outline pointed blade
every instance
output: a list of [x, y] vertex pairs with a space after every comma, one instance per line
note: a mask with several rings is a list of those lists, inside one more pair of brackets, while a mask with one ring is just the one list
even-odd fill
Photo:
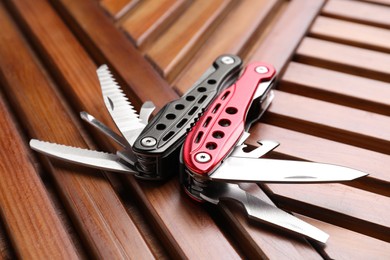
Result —
[[84, 111], [80, 112], [80, 117], [85, 121], [96, 128], [97, 129], [104, 134], [109, 137], [124, 148], [126, 148], [127, 144], [127, 142], [123, 137], [119, 135], [109, 128], [104, 124], [88, 113]]
[[131, 169], [127, 167], [119, 162], [119, 158], [114, 154], [107, 153], [95, 151], [52, 143], [40, 141], [41, 140], [32, 139], [30, 142], [30, 147], [35, 150], [49, 156], [77, 164], [91, 167], [103, 170], [126, 173], [134, 174], [136, 172]]
[[135, 141], [145, 126], [141, 121], [120, 87], [117, 83], [106, 65], [102, 65], [102, 66], [98, 68], [97, 73], [100, 83], [102, 91], [103, 97], [106, 107], [110, 114], [113, 120], [124, 137], [131, 146]]
[[281, 160], [257, 158], [250, 158], [234, 157], [232, 156], [227, 158], [215, 172], [208, 177], [212, 180], [220, 181], [243, 182], [267, 182], [300, 183], [336, 182], [349, 181], [367, 175], [366, 173], [346, 167], [336, 165], [310, 162], [286, 160]]
[[325, 243], [329, 237], [329, 235], [317, 228], [280, 209], [273, 205], [267, 203], [241, 189], [237, 184], [215, 183], [216, 185], [211, 188], [205, 189], [201, 194], [202, 198], [214, 204], [218, 204], [220, 201], [227, 200], [235, 200], [243, 205], [249, 217], [250, 218], [255, 220], [275, 227], [291, 233], [301, 235], [305, 237], [313, 239], [322, 243]]

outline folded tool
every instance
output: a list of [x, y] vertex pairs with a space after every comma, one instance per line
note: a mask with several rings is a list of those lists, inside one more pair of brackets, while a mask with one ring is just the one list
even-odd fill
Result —
[[121, 134], [119, 135], [92, 116], [85, 112], [81, 112], [81, 117], [89, 123], [121, 145], [123, 149], [114, 154], [95, 151], [35, 140], [30, 141], [31, 148], [47, 155], [71, 162], [99, 169], [134, 174], [137, 178], [152, 180], [166, 179], [179, 168], [179, 153], [186, 134], [190, 127], [221, 90], [232, 84], [238, 77], [242, 63], [239, 57], [232, 55], [222, 55], [215, 60], [212, 65], [192, 87], [180, 98], [165, 105], [149, 123], [149, 118], [155, 108], [152, 102], [146, 102], [141, 108], [139, 117], [115, 80], [106, 65], [101, 66], [97, 71], [98, 78], [100, 82], [105, 105]]
[[237, 183], [242, 182], [250, 182], [261, 183], [265, 182], [288, 183], [307, 183], [348, 181], [366, 175], [365, 173], [345, 167], [327, 164], [298, 161], [265, 159], [261, 157], [278, 146], [277, 142], [266, 140], [258, 142], [262, 145], [251, 152], [245, 152], [243, 143], [249, 135], [248, 130], [252, 122], [258, 120], [270, 104], [273, 98], [272, 87], [275, 75], [275, 70], [271, 65], [263, 63], [253, 63], [248, 65], [239, 80], [220, 94], [209, 107], [189, 133], [183, 145], [181, 157], [182, 166], [181, 175], [181, 180], [186, 192], [194, 199], [198, 201], [206, 201], [217, 204], [224, 200], [233, 200], [243, 205], [249, 217], [293, 233], [301, 235], [325, 243], [329, 236], [320, 230], [242, 190]]

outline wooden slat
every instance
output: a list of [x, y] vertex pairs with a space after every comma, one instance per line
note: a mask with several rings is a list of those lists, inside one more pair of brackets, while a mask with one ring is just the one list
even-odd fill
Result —
[[269, 109], [269, 113], [266, 118], [267, 122], [290, 129], [293, 129], [328, 138], [385, 153], [390, 155], [390, 118], [382, 115], [364, 111], [300, 96], [279, 91], [276, 91], [275, 97]]
[[158, 40], [154, 42], [153, 46], [146, 52], [148, 59], [152, 61], [160, 72], [168, 81], [172, 81], [181, 70], [190, 60], [195, 53], [202, 45], [234, 4], [234, 1], [228, 0], [217, 0], [213, 1], [194, 1], [191, 5], [182, 15]]
[[9, 238], [7, 235], [4, 227], [2, 222], [1, 220], [0, 227], [0, 259], [4, 260], [8, 259], [12, 259], [16, 258], [14, 251], [10, 243]]
[[300, 213], [318, 218], [330, 223], [344, 227], [348, 229], [374, 237], [390, 243], [390, 233], [388, 213], [390, 210], [389, 198], [359, 189], [340, 184], [267, 184], [275, 197], [283, 207], [294, 212]]
[[[234, 236], [242, 245], [243, 249], [249, 258], [257, 259], [260, 257], [263, 259], [274, 259], [284, 258], [287, 253], [290, 259], [321, 259], [320, 255], [313, 248], [310, 244], [301, 237], [290, 235], [286, 232], [281, 231], [277, 229], [271, 228], [267, 225], [248, 220], [248, 219], [244, 210], [236, 204], [230, 204], [223, 201], [220, 205], [222, 212], [225, 216], [229, 226], [229, 229], [233, 232]], [[241, 188], [268, 203], [274, 206], [274, 204], [262, 190], [256, 184], [240, 184]]]
[[184, 93], [203, 73], [217, 56], [225, 53], [240, 54], [250, 46], [257, 37], [258, 34], [262, 33], [262, 29], [267, 25], [267, 21], [275, 10], [280, 6], [281, 1], [272, 0], [266, 1], [240, 1], [214, 33], [210, 37], [190, 63], [177, 78], [174, 83], [175, 88], [181, 93]]
[[348, 20], [362, 23], [372, 25], [377, 27], [390, 28], [390, 7], [383, 6], [364, 2], [360, 1], [340, 0], [330, 0], [324, 7], [323, 14], [329, 16]]
[[377, 239], [330, 224], [305, 217], [302, 217], [303, 220], [321, 229], [328, 233], [330, 237], [325, 246], [318, 249], [324, 252], [323, 253], [324, 258], [329, 259], [388, 259], [390, 256], [390, 243], [385, 242]]
[[[275, 235], [267, 229], [260, 228], [252, 223], [248, 223], [243, 214], [242, 209], [236, 210], [230, 207], [223, 207], [222, 211], [225, 216], [229, 226], [229, 229], [234, 230], [234, 236], [240, 240], [245, 252], [249, 253], [252, 257], [256, 256], [265, 258], [279, 255], [280, 257], [288, 252], [291, 254], [291, 258], [314, 258], [319, 257], [316, 252], [301, 240], [292, 238], [283, 233], [279, 235]], [[189, 78], [196, 72], [200, 74], [202, 69], [198, 69], [199, 64], [203, 64], [208, 59], [212, 59], [212, 54], [221, 51], [226, 52], [223, 47], [230, 48], [234, 50], [239, 50], [245, 43], [241, 45], [236, 44], [237, 38], [244, 39], [243, 37], [238, 37], [231, 33], [233, 28], [237, 28], [237, 32], [244, 31], [238, 26], [251, 26], [240, 22], [245, 21], [244, 15], [250, 21], [250, 10], [255, 10], [252, 3], [246, 2], [239, 5], [237, 9], [230, 14], [227, 22], [223, 24], [212, 38], [207, 42], [205, 47], [197, 56], [194, 61], [188, 72], [183, 73], [177, 84], [183, 93], [189, 86], [190, 82]], [[278, 4], [274, 2], [267, 5], [262, 8], [259, 6], [256, 10], [273, 10]], [[261, 197], [265, 197], [257, 187], [257, 195]], [[296, 6], [292, 6], [289, 10], [295, 10]], [[265, 21], [258, 18], [259, 24]], [[286, 13], [291, 16], [292, 11]], [[291, 56], [290, 52], [287, 56]], [[212, 40], [214, 44], [210, 43]]]
[[366, 172], [370, 175], [358, 182], [353, 182], [353, 184], [357, 184], [368, 190], [390, 197], [390, 193], [388, 186], [390, 182], [390, 178], [387, 165], [390, 165], [390, 156], [385, 154], [380, 153], [337, 142], [290, 130], [262, 123], [257, 123], [251, 129], [251, 135], [248, 140], [248, 143], [254, 146], [258, 146], [256, 142], [259, 140], [274, 140], [282, 143], [275, 151], [278, 157], [283, 158], [295, 157], [302, 160], [336, 164], [357, 169]]
[[108, 63], [117, 74], [119, 81], [127, 84], [131, 89], [131, 91], [127, 91], [136, 107], [140, 107], [139, 100], [149, 100], [154, 98], [154, 102], [159, 109], [168, 102], [178, 97], [176, 94], [143, 57], [140, 53], [126, 37], [124, 34], [117, 30], [115, 26], [112, 22], [102, 11], [95, 1], [89, 0], [83, 1], [67, 0], [53, 2], [58, 8], [60, 12], [70, 23], [77, 35], [83, 42], [92, 56], [96, 59], [99, 64], [104, 63]]
[[[207, 256], [216, 257], [223, 251], [232, 258], [238, 258], [239, 256], [228, 240], [215, 224], [212, 219], [202, 207], [191, 207], [191, 204], [181, 198], [179, 185], [177, 184], [177, 180], [173, 180], [156, 189], [145, 192], [141, 189], [145, 189], [149, 184], [140, 187], [132, 177], [128, 181], [132, 190], [136, 192], [135, 196], [140, 197], [147, 208], [147, 214], [151, 215], [151, 222], [157, 222], [160, 224], [154, 228], [160, 236], [163, 243], [171, 255], [179, 257], [196, 258], [203, 258]], [[45, 31], [33, 30], [37, 34], [37, 38], [42, 39], [41, 44], [43, 45], [50, 57], [60, 57], [71, 54], [80, 58], [73, 60], [71, 66], [66, 67], [62, 62], [62, 59], [55, 60], [54, 63], [59, 68], [56, 74], [70, 84], [65, 84], [64, 91], [73, 93], [72, 100], [73, 105], [84, 109], [99, 116], [99, 118], [106, 122], [110, 122], [110, 116], [102, 109], [104, 106], [100, 96], [100, 91], [95, 83], [96, 79], [92, 77], [93, 73], [87, 68], [91, 67], [90, 63], [79, 48], [75, 48], [75, 44], [70, 36], [65, 37], [67, 44], [62, 48], [52, 47], [49, 43], [56, 40], [50, 36], [41, 34]], [[212, 248], [206, 251], [198, 250], [199, 247], [207, 247], [209, 241], [215, 241]], [[153, 96], [153, 101], [159, 99], [160, 103], [164, 97]], [[173, 205], [167, 202], [174, 200], [178, 203]], [[38, 19], [34, 24], [43, 24], [43, 20], [38, 23]], [[77, 84], [78, 81], [83, 82], [83, 85]], [[74, 143], [68, 142], [68, 144], [77, 145]], [[185, 237], [188, 239], [180, 239], [180, 237]], [[165, 196], [160, 196], [162, 191]], [[140, 88], [145, 86], [135, 86]], [[198, 215], [198, 219], [193, 217]]]
[[182, 193], [178, 178], [174, 178], [168, 182], [158, 185], [151, 183], [144, 183], [141, 185], [143, 193], [138, 192], [137, 198], [148, 211], [150, 215], [153, 219], [152, 224], [154, 228], [162, 232], [162, 241], [165, 245], [167, 250], [175, 257], [195, 259], [203, 259], [208, 258], [212, 259], [220, 257], [223, 251], [224, 257], [236, 259], [241, 257], [232, 246], [225, 235], [214, 222], [206, 208], [190, 199], [187, 195]]
[[119, 19], [120, 18], [135, 5], [140, 1], [138, 0], [101, 0], [100, 2], [101, 6], [105, 8], [115, 19]]
[[[325, 2], [321, 0], [297, 0], [291, 2], [288, 8], [282, 17], [280, 17], [276, 24], [267, 36], [255, 50], [251, 56], [250, 60], [267, 62], [273, 65], [279, 74], [283, 73], [284, 69], [304, 35], [305, 35], [313, 21]], [[303, 14], [298, 16], [297, 14]]]
[[[112, 188], [101, 174], [91, 175], [75, 171], [65, 167], [52, 167], [49, 163], [48, 167], [68, 212], [78, 229], [80, 235], [92, 256], [104, 258], [136, 256], [143, 258], [154, 258], [143, 238], [129, 216]], [[4, 91], [17, 112], [29, 135], [42, 140], [47, 140], [82, 147], [87, 147], [79, 132], [79, 128], [74, 125], [71, 118], [64, 107], [61, 99], [40, 65], [36, 61], [28, 46], [18, 33], [12, 24], [3, 22], [3, 29], [7, 32], [0, 42], [1, 68], [5, 82]]]
[[126, 31], [139, 48], [144, 49], [148, 47], [177, 19], [188, 6], [191, 3], [187, 0], [164, 0], [162, 1], [146, 0], [140, 3], [136, 8], [134, 8], [127, 18], [121, 23], [121, 27]]
[[381, 4], [390, 6], [390, 0], [361, 0], [367, 2], [368, 2]]
[[[54, 10], [46, 1], [37, 1], [34, 4], [30, 1], [18, 0], [11, 3], [10, 7], [28, 32], [30, 39], [34, 41], [35, 45], [41, 56], [51, 69], [56, 77], [57, 81], [63, 86], [63, 90], [71, 104], [76, 107], [75, 111], [85, 111], [87, 106], [91, 109], [87, 112], [97, 116], [107, 111], [101, 108], [105, 106], [101, 95], [95, 100], [84, 99], [80, 100], [82, 96], [92, 96], [102, 92], [97, 77], [96, 70], [97, 66], [80, 43]], [[116, 129], [116, 126], [111, 119], [106, 121], [103, 117], [102, 121], [112, 129]], [[53, 31], [61, 33], [48, 33]]]
[[297, 50], [295, 60], [305, 63], [332, 69], [365, 77], [390, 82], [390, 54], [346, 45], [312, 38], [306, 37]]
[[[9, 235], [13, 246], [19, 258], [34, 258], [38, 259], [54, 257], [61, 258], [75, 259], [79, 257], [66, 229], [58, 217], [42, 182], [30, 161], [30, 154], [24, 144], [22, 138], [18, 135], [18, 131], [4, 103], [3, 98], [0, 98], [0, 122], [2, 126], [0, 129], [0, 137], [1, 147], [8, 149], [1, 149], [0, 160], [0, 202], [1, 206], [0, 211], [2, 219]], [[6, 28], [9, 21], [5, 20], [6, 14], [0, 6], [0, 23]]]
[[310, 35], [319, 38], [338, 42], [354, 46], [366, 48], [374, 50], [386, 52], [390, 52], [390, 31], [386, 29], [356, 23], [322, 16], [316, 18], [315, 22], [312, 27], [310, 31]]
[[303, 64], [294, 62], [290, 62], [278, 86], [278, 89], [289, 92], [347, 106], [365, 110], [390, 116], [390, 84], [385, 82], [370, 79], [353, 75]]

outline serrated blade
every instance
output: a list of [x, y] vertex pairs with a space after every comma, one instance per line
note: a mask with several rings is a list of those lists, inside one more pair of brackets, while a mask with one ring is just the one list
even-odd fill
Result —
[[70, 162], [81, 165], [95, 168], [103, 170], [126, 173], [134, 174], [136, 172], [119, 162], [119, 158], [114, 154], [107, 153], [95, 151], [63, 145], [41, 141], [40, 140], [32, 139], [30, 142], [30, 147], [35, 150], [49, 156]]
[[249, 217], [250, 218], [265, 223], [292, 233], [313, 239], [322, 243], [325, 243], [329, 237], [329, 235], [315, 227], [278, 208], [275, 206], [267, 203], [243, 190], [236, 184], [218, 183], [214, 183], [212, 188], [206, 188], [201, 194], [201, 198], [214, 204], [217, 204], [224, 200], [233, 200], [241, 203], [244, 207]]
[[335, 182], [348, 181], [367, 175], [366, 173], [346, 167], [336, 165], [320, 163], [286, 160], [281, 160], [257, 158], [247, 158], [230, 156], [226, 159], [216, 171], [208, 177], [212, 180], [218, 181], [243, 182], [272, 182], [276, 183], [280, 182], [285, 183], [307, 183], [330, 182]]
[[103, 97], [106, 107], [115, 123], [125, 139], [126, 139], [130, 146], [132, 146], [139, 135], [146, 125], [142, 123], [133, 107], [126, 97], [122, 90], [113, 77], [107, 66], [108, 65], [102, 65], [97, 69], [97, 73], [100, 83]]

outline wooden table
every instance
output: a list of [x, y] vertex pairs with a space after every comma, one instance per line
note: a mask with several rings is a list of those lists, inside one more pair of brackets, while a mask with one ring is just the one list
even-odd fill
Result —
[[[223, 259], [237, 258], [292, 259], [390, 259], [390, 247], [390, 0], [290, 0], [216, 0], [212, 1], [168, 0], [157, 1], [151, 0], [9, 0], [0, 2], [0, 111], [1, 134], [0, 195], [0, 258], [102, 258], [107, 259], [130, 258], [139, 259], [160, 258]], [[349, 183], [300, 185], [284, 184], [246, 185], [248, 190], [331, 234], [326, 247], [247, 220], [241, 209], [229, 204], [218, 208], [194, 203], [181, 191], [177, 176], [166, 182], [156, 183], [138, 181], [132, 177], [82, 168], [51, 160], [32, 151], [27, 142], [33, 138], [86, 148], [115, 152], [115, 145], [81, 121], [78, 112], [86, 109], [109, 126], [115, 128], [104, 108], [95, 71], [103, 63], [108, 64], [137, 110], [144, 101], [151, 100], [160, 108], [186, 91], [216, 57], [224, 53], [233, 53], [241, 56], [245, 62], [260, 60], [274, 64], [279, 73], [275, 100], [266, 115], [251, 128], [248, 144], [256, 145], [258, 139], [273, 139], [282, 144], [270, 155], [275, 158], [285, 158], [341, 164], [368, 172], [369, 176]]]

